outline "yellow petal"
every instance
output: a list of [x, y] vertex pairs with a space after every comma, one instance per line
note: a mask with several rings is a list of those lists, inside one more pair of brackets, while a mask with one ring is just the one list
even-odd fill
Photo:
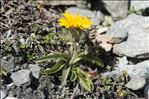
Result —
[[65, 28], [69, 28], [73, 27], [80, 28], [81, 29], [86, 28], [90, 29], [92, 24], [92, 23], [89, 18], [84, 17], [79, 15], [80, 14], [75, 14], [75, 15], [71, 13], [70, 14], [67, 10], [63, 15], [64, 15], [64, 18], [60, 18], [58, 21], [60, 26], [64, 26]]

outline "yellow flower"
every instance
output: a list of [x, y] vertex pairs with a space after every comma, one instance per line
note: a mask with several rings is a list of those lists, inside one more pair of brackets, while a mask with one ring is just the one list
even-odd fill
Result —
[[81, 23], [82, 27], [90, 29], [89, 28], [91, 27], [92, 23], [89, 18], [83, 18], [82, 22]]
[[90, 18], [85, 17], [81, 16], [78, 14], [73, 15], [73, 14], [66, 11], [63, 15], [64, 15], [64, 17], [59, 19], [58, 21], [60, 26], [64, 26], [65, 28], [69, 28], [73, 27], [82, 29], [85, 28], [90, 29], [92, 24], [91, 20], [90, 19]]

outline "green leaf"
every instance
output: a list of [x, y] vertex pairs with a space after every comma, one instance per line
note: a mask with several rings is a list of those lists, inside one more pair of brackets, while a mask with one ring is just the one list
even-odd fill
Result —
[[92, 63], [102, 67], [104, 67], [104, 65], [102, 61], [100, 60], [102, 59], [97, 58], [99, 57], [93, 56], [90, 58]]
[[42, 71], [42, 74], [53, 74], [57, 72], [63, 68], [65, 65], [66, 67], [66, 64], [62, 62], [60, 63], [55, 64], [52, 68], [48, 68]]
[[7, 71], [1, 67], [0, 68], [0, 76], [5, 75], [6, 76], [7, 75]]
[[81, 60], [82, 60], [83, 57], [82, 56], [86, 55], [86, 52], [85, 51], [83, 52], [78, 53], [77, 51], [74, 51], [73, 55], [69, 63], [70, 64], [74, 64]]
[[64, 53], [52, 53], [48, 54], [48, 55], [37, 59], [36, 62], [42, 62], [50, 60], [60, 60], [67, 61], [67, 55]]
[[62, 85], [64, 85], [65, 84], [67, 79], [69, 75], [69, 73], [71, 69], [71, 67], [67, 67], [69, 68], [65, 68], [63, 69], [62, 78]]
[[93, 89], [93, 84], [91, 80], [89, 79], [91, 78], [87, 78], [87, 79], [83, 77], [79, 76], [78, 75], [80, 85], [85, 89], [88, 91], [92, 91]]
[[79, 81], [80, 85], [88, 91], [92, 91], [94, 88], [93, 84], [91, 80], [87, 75], [88, 74], [83, 71], [78, 67], [77, 70]]
[[69, 63], [71, 65], [75, 64], [76, 63], [80, 60], [81, 60], [81, 57], [78, 57], [81, 55], [76, 53], [78, 52], [76, 51], [74, 51], [73, 55]]
[[76, 80], [77, 78], [77, 74], [75, 70], [73, 69], [72, 68], [70, 79], [72, 82]]
[[98, 56], [94, 56], [90, 54], [86, 55], [83, 55], [81, 56], [84, 61], [88, 61], [92, 63], [97, 65], [98, 66], [104, 67], [104, 65], [102, 61], [100, 61], [102, 60], [97, 57]]
[[87, 75], [87, 73], [86, 75], [84, 71], [82, 71], [78, 66], [76, 69], [77, 74], [80, 75], [80, 76], [85, 78]]

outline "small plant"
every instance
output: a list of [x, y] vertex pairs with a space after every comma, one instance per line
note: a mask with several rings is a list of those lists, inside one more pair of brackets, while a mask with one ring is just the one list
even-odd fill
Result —
[[135, 7], [131, 7], [128, 12], [128, 14], [131, 14], [142, 15], [142, 14], [144, 10], [142, 9], [136, 9]]
[[88, 62], [93, 64], [97, 66], [104, 66], [102, 62], [92, 50], [90, 50], [90, 48], [89, 44], [85, 43], [83, 48], [80, 47], [80, 45], [86, 36], [84, 29], [90, 29], [92, 24], [92, 23], [89, 18], [84, 17], [79, 15], [78, 14], [74, 15], [68, 12], [65, 12], [64, 14], [64, 18], [60, 18], [58, 21], [60, 26], [64, 26], [66, 28], [62, 28], [63, 32], [64, 32], [63, 37], [66, 39], [67, 43], [67, 50], [62, 53], [63, 52], [53, 52], [47, 55], [36, 60], [36, 62], [41, 62], [50, 60], [55, 62], [55, 65], [50, 68], [46, 68], [46, 69], [42, 71], [42, 74], [52, 74], [62, 71], [62, 78], [61, 76], [62, 85], [66, 84], [67, 79], [69, 78], [72, 82], [76, 81], [79, 82], [80, 85], [88, 91], [92, 91], [94, 88], [92, 81], [88, 73], [82, 70], [81, 67], [83, 64]]
[[[125, 72], [123, 75], [118, 78], [112, 79], [114, 78], [106, 77], [100, 75], [98, 80], [96, 81], [98, 81], [97, 85], [96, 89], [97, 88], [96, 90], [102, 90], [102, 93], [101, 93], [104, 97], [105, 95], [105, 99], [110, 99], [109, 96], [111, 95], [106, 95], [107, 93], [110, 94], [114, 93], [117, 94], [117, 97], [124, 97], [128, 95], [128, 94], [132, 94], [128, 88], [125, 87], [127, 86], [125, 86], [127, 82], [127, 78], [128, 80], [127, 75]], [[114, 97], [113, 99], [115, 99]]]
[[0, 76], [4, 75], [5, 77], [7, 75], [7, 71], [1, 67], [0, 68]]
[[19, 52], [22, 52], [20, 51], [25, 52], [24, 58], [25, 56], [27, 60], [27, 61], [31, 61], [35, 59], [36, 59], [36, 58], [38, 54], [39, 53], [35, 53], [40, 51], [40, 49], [39, 49], [41, 46], [39, 40], [39, 35], [38, 35], [34, 33], [32, 33], [28, 38], [27, 36], [25, 40], [22, 36], [22, 41], [19, 42], [17, 46], [18, 46]]

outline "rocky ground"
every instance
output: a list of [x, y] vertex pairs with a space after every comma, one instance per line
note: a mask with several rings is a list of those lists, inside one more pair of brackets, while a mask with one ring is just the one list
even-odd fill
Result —
[[[113, 1], [103, 0], [102, 2], [97, 0], [83, 0], [68, 2], [69, 1], [35, 0], [1, 0], [1, 5], [2, 3], [0, 20], [1, 26], [1, 55], [1, 68], [0, 72], [1, 78], [0, 94], [0, 99], [149, 99], [149, 5], [149, 1], [131, 1], [133, 0], [125, 1]], [[45, 55], [53, 51], [58, 51], [62, 52], [65, 48], [66, 44], [62, 41], [65, 39], [60, 37], [61, 31], [57, 21], [61, 16], [64, 11], [66, 10], [72, 13], [78, 13], [81, 15], [90, 17], [93, 23], [94, 23], [92, 28], [89, 32], [90, 34], [90, 38], [93, 43], [97, 42], [98, 46], [102, 48], [103, 52], [102, 59], [105, 64], [105, 68], [101, 68], [96, 76], [92, 78], [95, 88], [93, 92], [88, 92], [81, 87], [76, 83], [72, 83], [68, 81], [65, 86], [61, 86], [60, 82], [60, 78], [59, 74], [53, 75], [41, 75], [41, 70], [47, 67], [52, 64], [46, 62], [41, 64], [33, 62], [39, 57]]]

